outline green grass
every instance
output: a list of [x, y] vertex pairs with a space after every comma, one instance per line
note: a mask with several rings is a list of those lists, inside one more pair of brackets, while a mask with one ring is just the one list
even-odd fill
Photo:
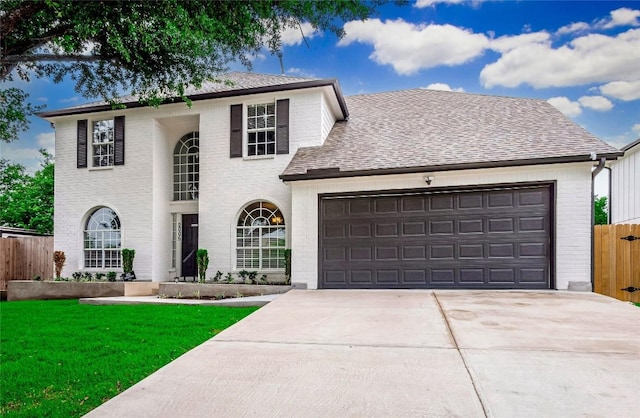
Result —
[[0, 417], [30, 417], [39, 416], [66, 417], [83, 415], [168, 363], [258, 309], [205, 306], [165, 305], [116, 305], [104, 306], [80, 305], [77, 300], [0, 302]]

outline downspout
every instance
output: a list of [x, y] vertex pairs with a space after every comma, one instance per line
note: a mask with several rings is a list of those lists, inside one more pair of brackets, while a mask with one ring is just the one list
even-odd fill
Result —
[[[595, 178], [605, 167], [606, 159], [605, 157], [601, 157], [597, 166], [592, 172], [591, 191], [591, 228], [590, 232], [591, 248], [591, 291], [594, 292], [594, 279], [595, 275], [594, 266], [595, 261], [594, 246], [594, 237], [595, 215], [595, 209], [594, 207], [595, 203], [594, 186]], [[592, 153], [592, 159], [596, 160], [597, 157], [595, 153]]]

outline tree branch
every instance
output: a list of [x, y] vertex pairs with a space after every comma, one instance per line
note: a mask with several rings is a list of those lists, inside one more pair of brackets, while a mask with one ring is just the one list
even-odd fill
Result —
[[1, 59], [0, 63], [5, 64], [13, 64], [23, 62], [43, 62], [47, 61], [66, 62], [95, 62], [105, 60], [105, 57], [97, 55], [86, 55], [74, 54], [70, 55], [50, 54], [27, 54], [25, 55], [16, 55], [6, 56]]

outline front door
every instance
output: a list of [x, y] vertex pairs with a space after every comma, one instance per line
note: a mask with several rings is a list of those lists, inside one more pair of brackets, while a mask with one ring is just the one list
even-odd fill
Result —
[[182, 214], [182, 228], [183, 232], [182, 237], [182, 268], [181, 272], [183, 277], [196, 277], [197, 273], [196, 260], [196, 252], [198, 248], [198, 214]]

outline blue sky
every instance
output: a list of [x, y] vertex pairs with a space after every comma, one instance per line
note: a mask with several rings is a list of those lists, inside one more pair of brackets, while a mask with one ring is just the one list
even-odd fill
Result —
[[[338, 79], [345, 95], [422, 87], [457, 90], [473, 93], [547, 99], [574, 121], [605, 141], [620, 147], [640, 137], [640, 1], [498, 1], [418, 0], [405, 7], [390, 5], [382, 7], [378, 16], [366, 22], [346, 22], [347, 37], [339, 41], [333, 34], [315, 32], [306, 24], [301, 25], [307, 41], [302, 40], [299, 29], [284, 32], [283, 62], [286, 75], [291, 75]], [[30, 130], [22, 134], [19, 140], [9, 144], [0, 144], [0, 156], [20, 162], [32, 170], [38, 167], [38, 147], [44, 147], [53, 151], [53, 130], [47, 122], [34, 117]], [[46, 105], [49, 111], [99, 99], [78, 97], [70, 80], [56, 85], [49, 80], [33, 80], [29, 83], [13, 82], [30, 94], [33, 103]], [[278, 59], [265, 51], [253, 60], [254, 72], [280, 74], [282, 69]], [[231, 70], [245, 70], [241, 65], [232, 65]]]

